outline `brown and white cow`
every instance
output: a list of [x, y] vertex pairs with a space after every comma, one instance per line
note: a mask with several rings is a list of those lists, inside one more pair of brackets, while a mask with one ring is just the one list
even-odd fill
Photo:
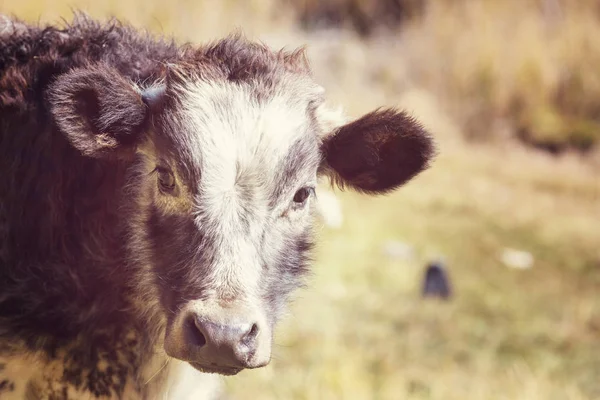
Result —
[[[150, 36], [115, 21], [101, 23], [79, 15], [67, 28], [34, 26], [4, 17], [0, 24], [0, 399], [181, 398], [184, 379], [188, 388], [201, 384], [199, 371], [229, 375], [270, 363], [273, 329], [292, 290], [300, 286], [308, 267], [313, 235], [311, 229], [317, 178], [328, 177], [334, 184], [369, 194], [389, 193], [426, 168], [434, 152], [431, 137], [412, 117], [393, 109], [379, 109], [350, 122], [326, 108], [323, 88], [313, 81], [303, 52], [275, 51], [237, 35], [203, 46], [183, 45]], [[194, 367], [184, 372], [174, 367]]]

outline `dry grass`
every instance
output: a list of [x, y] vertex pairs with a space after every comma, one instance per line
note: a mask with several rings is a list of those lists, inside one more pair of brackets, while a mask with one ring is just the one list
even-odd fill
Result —
[[[269, 367], [224, 380], [232, 399], [591, 399], [600, 398], [600, 298], [596, 292], [600, 284], [600, 177], [597, 166], [569, 154], [556, 158], [528, 151], [507, 140], [484, 144], [465, 144], [461, 134], [511, 136], [520, 128], [543, 133], [531, 115], [547, 113], [569, 128], [568, 118], [589, 119], [598, 102], [598, 27], [590, 8], [579, 12], [572, 2], [558, 20], [541, 18], [533, 1], [484, 1], [431, 3], [426, 18], [394, 35], [363, 40], [348, 32], [300, 33], [291, 27], [292, 15], [277, 8], [277, 0], [241, 2], [180, 1], [169, 3], [149, 0], [142, 3], [82, 1], [75, 3], [97, 17], [111, 13], [153, 30], [196, 41], [215, 38], [238, 26], [275, 46], [309, 44], [309, 54], [317, 76], [335, 102], [344, 104], [353, 116], [383, 104], [404, 106], [423, 119], [440, 140], [440, 157], [429, 171], [394, 195], [372, 199], [350, 193], [340, 194], [347, 218], [341, 231], [322, 229], [318, 260], [310, 289], [300, 292], [291, 313], [278, 330], [274, 360]], [[440, 255], [446, 258], [457, 296], [449, 303], [423, 301], [417, 296], [425, 262]], [[2, 1], [0, 12], [13, 12], [22, 17], [48, 20], [70, 15], [66, 2]], [[509, 270], [499, 262], [499, 254], [505, 246], [530, 250], [537, 260], [532, 270]], [[414, 260], [391, 260], [382, 253], [383, 242], [392, 239], [413, 243], [418, 253]], [[566, 75], [579, 85], [569, 84], [563, 97]]]
[[596, 1], [542, 0], [467, 1], [466, 0], [431, 2], [425, 18], [404, 29], [402, 35], [414, 74], [414, 80], [443, 97], [452, 108], [452, 112], [464, 125], [466, 133], [472, 137], [487, 138], [491, 135], [507, 135], [518, 136], [530, 142], [550, 149], [568, 147], [587, 149], [600, 140], [600, 9]]
[[0, 13], [12, 14], [30, 21], [60, 22], [61, 17], [70, 20], [74, 9], [82, 10], [97, 18], [106, 18], [112, 16], [123, 19], [140, 28], [148, 29], [152, 32], [176, 37], [181, 40], [202, 41], [217, 38], [237, 28], [243, 28], [248, 35], [255, 35], [264, 31], [264, 27], [271, 29], [277, 29], [288, 24], [291, 17], [285, 10], [277, 11], [275, 5], [279, 0], [251, 0], [247, 1], [225, 0], [221, 1], [203, 0], [175, 0], [166, 2], [161, 0], [128, 1], [112, 0], [27, 0], [23, 1], [11, 0], [0, 0]]

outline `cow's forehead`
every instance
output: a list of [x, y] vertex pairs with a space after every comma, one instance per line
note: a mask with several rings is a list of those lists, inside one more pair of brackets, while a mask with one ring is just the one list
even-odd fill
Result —
[[173, 118], [177, 120], [176, 132], [170, 132], [176, 137], [177, 145], [184, 151], [188, 167], [200, 172], [199, 176], [200, 188], [213, 191], [218, 195], [234, 190], [245, 183], [251, 182], [255, 186], [261, 186], [271, 194], [280, 191], [282, 185], [292, 185], [299, 182], [313, 180], [320, 160], [318, 128], [311, 117], [311, 102], [315, 95], [293, 80], [283, 81], [269, 88], [261, 87], [261, 83], [199, 80], [189, 80], [177, 88], [178, 106]]
[[[226, 81], [192, 80], [177, 88], [177, 105], [171, 112], [171, 122], [163, 133], [171, 136], [181, 158], [187, 164], [186, 168], [196, 170], [187, 184], [195, 188], [192, 202], [194, 221], [203, 236], [202, 254], [212, 260], [207, 269], [207, 286], [232, 296], [241, 293], [251, 297], [259, 295], [263, 262], [274, 263], [263, 243], [266, 234], [270, 235], [267, 247], [276, 249], [282, 246], [279, 242], [302, 231], [309, 220], [295, 221], [293, 229], [276, 217], [289, 209], [296, 191], [304, 186], [316, 184], [316, 174], [321, 158], [318, 132], [311, 114], [308, 97], [300, 98], [299, 91], [287, 90], [284, 86], [273, 88], [268, 96], [257, 96], [255, 84]], [[271, 237], [274, 232], [279, 232], [278, 238]]]

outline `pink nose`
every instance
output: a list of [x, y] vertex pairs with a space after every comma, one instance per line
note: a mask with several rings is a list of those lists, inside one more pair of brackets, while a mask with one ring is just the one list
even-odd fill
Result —
[[230, 303], [223, 306], [219, 301], [209, 300], [193, 300], [181, 307], [179, 311], [168, 323], [164, 340], [164, 349], [169, 356], [188, 363], [198, 370], [227, 375], [235, 374], [243, 369], [258, 368], [266, 365], [270, 362], [272, 335], [271, 326], [265, 317], [262, 310], [247, 303]]
[[225, 368], [249, 368], [258, 367], [252, 361], [257, 349], [259, 329], [258, 323], [237, 321], [232, 321], [227, 323], [211, 321], [195, 315], [190, 315], [186, 324], [184, 335], [186, 343], [203, 363], [207, 363], [214, 366]]

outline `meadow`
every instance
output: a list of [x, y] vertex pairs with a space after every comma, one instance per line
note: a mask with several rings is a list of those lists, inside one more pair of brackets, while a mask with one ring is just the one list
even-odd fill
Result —
[[[326, 89], [333, 104], [342, 104], [352, 117], [382, 105], [402, 107], [424, 122], [438, 140], [438, 156], [432, 167], [396, 193], [372, 199], [352, 192], [337, 192], [345, 215], [341, 229], [320, 225], [315, 267], [307, 288], [297, 292], [292, 307], [276, 333], [273, 360], [268, 367], [223, 380], [229, 399], [488, 399], [575, 400], [600, 398], [600, 143], [600, 128], [600, 33], [599, 10], [592, 1], [433, 1], [423, 14], [396, 27], [364, 37], [349, 29], [302, 30], [297, 23], [297, 10], [278, 0], [223, 1], [91, 0], [0, 0], [0, 12], [33, 21], [71, 20], [72, 8], [84, 10], [97, 18], [113, 15], [154, 32], [198, 42], [215, 39], [237, 28], [277, 48], [305, 45], [316, 77]], [[426, 263], [443, 258], [453, 285], [454, 295], [448, 302], [419, 297]], [[535, 261], [530, 269], [510, 269], [500, 259], [505, 247], [531, 252]], [[391, 257], [385, 250], [390, 241], [408, 243], [414, 251], [401, 257]]]

